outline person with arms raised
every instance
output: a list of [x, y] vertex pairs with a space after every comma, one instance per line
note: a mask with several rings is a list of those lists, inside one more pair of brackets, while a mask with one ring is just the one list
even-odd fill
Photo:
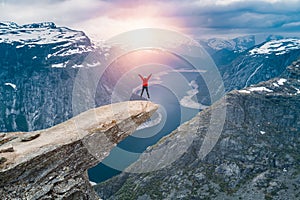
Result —
[[148, 77], [143, 77], [142, 75], [138, 74], [141, 79], [143, 83], [142, 84], [142, 91], [140, 96], [142, 97], [144, 91], [145, 89], [148, 97], [149, 98], [150, 98], [148, 88], [148, 82], [152, 75], [151, 73]]

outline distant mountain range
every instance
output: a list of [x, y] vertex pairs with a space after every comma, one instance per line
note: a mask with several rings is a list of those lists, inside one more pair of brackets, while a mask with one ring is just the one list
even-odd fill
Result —
[[[300, 39], [296, 38], [286, 38], [279, 36], [271, 36], [267, 37], [265, 42], [256, 45], [255, 36], [244, 36], [246, 37], [241, 37], [230, 40], [218, 39], [212, 39], [200, 42], [205, 49], [210, 53], [223, 78], [226, 91], [230, 91], [235, 89], [239, 89], [250, 86], [252, 84], [256, 84], [262, 81], [265, 81], [278, 76], [284, 72], [287, 66], [300, 57]], [[203, 97], [202, 93], [207, 94], [207, 91], [201, 91], [201, 85], [203, 85], [201, 78], [198, 78], [199, 90], [198, 98], [205, 104], [210, 103]]]
[[213, 54], [221, 50], [226, 50], [236, 52], [242, 52], [254, 46], [255, 46], [256, 42], [255, 40], [255, 36], [251, 35], [250, 36], [236, 37], [238, 38], [230, 39], [226, 39], [214, 38], [206, 40], [201, 40], [199, 41], [202, 46], [209, 52], [207, 53]]
[[[240, 53], [248, 50], [252, 48], [257, 45], [259, 45], [263, 43], [275, 40], [287, 39], [290, 37], [285, 37], [278, 35], [270, 35], [266, 37], [264, 37], [263, 42], [261, 38], [257, 39], [256, 35], [245, 35], [247, 36], [242, 36], [231, 39], [214, 38], [198, 40], [201, 45], [211, 54], [213, 54], [221, 50], [225, 50], [232, 51], [236, 53]], [[292, 38], [297, 39], [297, 36]]]
[[[74, 81], [79, 69], [85, 69], [90, 72], [97, 68], [101, 68], [101, 64], [109, 55], [113, 53], [111, 47], [105, 45], [95, 46], [83, 32], [74, 30], [64, 27], [57, 27], [54, 23], [50, 22], [21, 25], [11, 22], [0, 22], [0, 90], [1, 94], [0, 117], [0, 131], [30, 131], [48, 127], [68, 119], [73, 115], [72, 106], [72, 93]], [[265, 43], [256, 45], [255, 36], [246, 36], [228, 40], [220, 39], [210, 39], [199, 43], [211, 54], [224, 79], [226, 90], [239, 89], [271, 78], [280, 75], [290, 63], [298, 58], [299, 52], [299, 40], [294, 38], [284, 38], [280, 36], [270, 36]], [[110, 96], [110, 77], [104, 77], [98, 88], [96, 104], [101, 105], [109, 103]], [[201, 91], [203, 80], [199, 79], [199, 97], [205, 104], [209, 104], [207, 91]]]
[[[300, 57], [300, 40], [296, 38], [286, 38], [279, 36], [270, 36], [262, 43], [258, 44], [254, 36], [246, 36], [233, 39], [211, 39], [200, 42], [214, 60], [222, 76], [227, 93], [228, 111], [224, 132], [214, 150], [205, 158], [204, 163], [194, 154], [199, 150], [204, 136], [202, 131], [206, 128], [206, 120], [214, 106], [202, 112], [194, 119], [173, 133], [166, 141], [172, 142], [172, 136], [194, 134], [198, 136], [187, 153], [172, 166], [161, 171], [146, 174], [142, 176], [123, 174], [97, 187], [97, 191], [105, 197], [120, 198], [126, 197], [128, 190], [134, 190], [136, 197], [141, 196], [142, 199], [152, 199], [180, 197], [190, 199], [194, 199], [200, 195], [204, 198], [213, 196], [220, 199], [234, 196], [242, 198], [255, 199], [268, 198], [272, 196], [299, 198], [299, 192], [295, 193], [295, 188], [299, 188], [299, 142], [298, 138], [299, 128], [299, 62], [292, 63]], [[30, 24], [21, 26], [11, 22], [0, 22], [0, 131], [4, 132], [23, 131], [30, 131], [47, 128], [67, 120], [76, 114], [73, 100], [80, 97], [86, 105], [78, 105], [82, 111], [89, 109], [89, 105], [102, 105], [110, 103], [112, 77], [104, 76], [98, 84], [96, 92], [89, 90], [90, 86], [88, 80], [80, 84], [80, 91], [74, 92], [74, 86], [80, 70], [84, 70], [85, 78], [92, 78], [97, 76], [97, 70], [101, 69], [103, 61], [113, 53], [113, 49], [108, 45], [95, 46], [83, 32], [74, 30], [64, 27], [58, 27], [52, 22]], [[198, 96], [201, 102], [206, 105], [210, 104], [208, 96], [211, 91], [203, 90], [205, 83], [199, 76], [197, 82], [199, 91]], [[192, 125], [198, 120], [204, 123], [200, 128]], [[95, 92], [95, 99], [85, 98]], [[156, 146], [164, 145], [163, 141]]]

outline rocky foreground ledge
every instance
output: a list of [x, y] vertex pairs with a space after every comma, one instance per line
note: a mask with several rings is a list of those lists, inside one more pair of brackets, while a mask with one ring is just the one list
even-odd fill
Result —
[[[172, 199], [189, 200], [193, 199], [236, 200], [281, 200], [300, 199], [300, 59], [288, 67], [281, 76], [240, 90], [227, 93], [222, 99], [198, 114], [191, 120], [183, 124], [171, 133], [163, 138], [156, 144], [146, 149], [136, 162], [131, 165], [120, 174], [94, 187], [99, 196], [106, 200], [121, 200], [128, 199], [141, 200]], [[226, 108], [224, 125], [219, 136], [216, 134], [219, 123], [212, 123], [213, 113], [219, 113], [213, 117], [216, 122], [222, 122], [222, 111]], [[204, 158], [202, 148], [209, 151]], [[142, 172], [140, 173], [128, 173], [130, 172]]]
[[65, 122], [45, 130], [29, 132], [0, 133], [0, 199], [98, 199], [98, 198], [88, 180], [87, 170], [103, 160], [115, 145], [133, 132], [139, 125], [145, 121], [157, 110], [158, 106], [150, 102], [142, 101], [129, 101], [105, 106], [89, 110]]

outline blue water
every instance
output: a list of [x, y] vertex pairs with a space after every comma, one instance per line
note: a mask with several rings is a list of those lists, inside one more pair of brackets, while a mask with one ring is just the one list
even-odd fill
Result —
[[129, 136], [121, 142], [111, 151], [109, 156], [103, 160], [104, 161], [88, 171], [89, 177], [91, 181], [98, 183], [106, 180], [118, 174], [132, 163], [138, 159], [140, 155], [148, 146], [153, 145], [159, 141], [162, 137], [167, 135], [177, 128], [181, 123], [190, 119], [197, 113], [199, 112], [199, 110], [187, 108], [180, 106], [179, 102], [175, 95], [169, 89], [164, 87], [160, 85], [154, 85], [149, 88], [150, 92], [151, 101], [160, 105], [161, 109], [165, 109], [166, 116], [164, 116], [165, 122], [164, 124], [159, 124], [152, 127], [136, 131], [133, 136]]

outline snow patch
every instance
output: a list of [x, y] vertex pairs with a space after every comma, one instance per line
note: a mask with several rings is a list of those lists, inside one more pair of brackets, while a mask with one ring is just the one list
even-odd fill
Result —
[[15, 91], [17, 88], [17, 86], [15, 84], [11, 83], [7, 82], [9, 83], [4, 83], [4, 85], [9, 86], [13, 88]]
[[239, 90], [240, 93], [250, 94], [251, 92], [247, 90]]
[[283, 170], [283, 172], [287, 172], [288, 171], [285, 167]]
[[274, 40], [267, 42], [261, 46], [255, 48], [249, 51], [250, 55], [266, 55], [274, 53], [276, 55], [282, 55], [292, 50], [300, 49], [300, 39], [292, 39], [290, 38], [288, 39]]
[[273, 86], [278, 87], [280, 86], [276, 83], [273, 83]]
[[92, 186], [98, 185], [97, 184], [97, 183], [90, 181], [89, 181]]
[[85, 66], [83, 65], [81, 65], [75, 64], [71, 67], [74, 68], [81, 68]]
[[266, 132], [264, 131], [260, 131], [260, 132], [263, 136]]
[[90, 67], [96, 67], [101, 65], [102, 64], [98, 61], [94, 63], [87, 63], [87, 66]]
[[278, 83], [278, 85], [284, 85], [284, 83], [288, 80], [286, 79], [282, 78], [277, 81]]
[[299, 89], [295, 87], [293, 87], [296, 91], [297, 92], [293, 95], [297, 95], [300, 94], [300, 89]]
[[255, 88], [250, 88], [247, 90], [252, 91], [260, 91], [273, 92], [273, 90], [271, 90], [265, 87], [253, 87]]
[[65, 64], [63, 63], [59, 63], [57, 64], [52, 64], [52, 68], [64, 68], [65, 66]]
[[252, 92], [256, 91], [260, 91], [273, 92], [273, 90], [271, 90], [265, 87], [254, 87], [245, 89], [237, 91], [241, 93], [250, 94]]

